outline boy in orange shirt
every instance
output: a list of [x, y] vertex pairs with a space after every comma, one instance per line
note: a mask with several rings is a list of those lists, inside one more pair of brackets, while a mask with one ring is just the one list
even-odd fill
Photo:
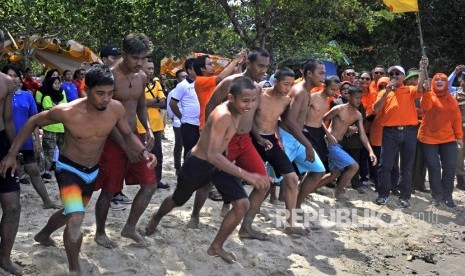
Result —
[[237, 54], [235, 59], [219, 74], [215, 76], [215, 72], [212, 59], [207, 55], [200, 56], [196, 58], [194, 62], [193, 67], [197, 76], [194, 85], [194, 87], [198, 97], [200, 105], [200, 131], [202, 131], [205, 125], [206, 120], [205, 113], [206, 106], [217, 85], [225, 78], [235, 73], [240, 73], [241, 68], [242, 64], [246, 59], [246, 51], [242, 51]]

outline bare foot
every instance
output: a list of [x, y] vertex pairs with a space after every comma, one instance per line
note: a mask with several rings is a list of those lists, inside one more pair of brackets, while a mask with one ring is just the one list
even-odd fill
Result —
[[239, 232], [239, 237], [243, 239], [250, 239], [265, 240], [269, 240], [269, 236], [266, 234], [258, 231], [252, 228], [251, 229], [241, 228]]
[[230, 210], [230, 206], [232, 205], [228, 204], [223, 204], [222, 209], [220, 213], [220, 214], [221, 217], [225, 217]]
[[213, 246], [210, 246], [207, 251], [207, 254], [211, 256], [218, 256], [230, 264], [232, 264], [237, 261], [237, 259], [236, 255], [232, 252], [227, 251], [222, 248], [216, 250], [211, 247]]
[[279, 200], [276, 198], [270, 198], [270, 203], [274, 205], [275, 205], [279, 204]]
[[18, 266], [12, 262], [10, 258], [0, 258], [0, 267], [14, 275], [22, 275], [22, 271], [19, 266]]
[[148, 223], [145, 229], [145, 236], [149, 236], [153, 234], [157, 230], [158, 222], [152, 217]]
[[60, 209], [64, 207], [62, 205], [55, 202], [50, 202], [48, 203], [44, 203], [43, 208], [46, 209]]
[[309, 234], [310, 233], [308, 229], [297, 227], [286, 227], [283, 232], [289, 235], [294, 235], [305, 236]]
[[56, 247], [56, 245], [55, 241], [50, 238], [50, 236], [46, 235], [41, 235], [41, 233], [39, 233], [34, 236], [34, 240], [42, 245], [47, 246], [52, 246]]
[[130, 227], [126, 225], [121, 232], [121, 236], [127, 238], [129, 238], [135, 241], [139, 246], [144, 247], [148, 246], [148, 244], [142, 236], [132, 227]]
[[349, 200], [350, 198], [346, 195], [344, 193], [336, 194], [336, 192], [334, 196], [336, 201], [344, 202]]
[[187, 228], [194, 229], [198, 229], [199, 227], [199, 217], [191, 217], [191, 218], [188, 223], [187, 226]]
[[116, 248], [117, 246], [117, 244], [115, 242], [111, 241], [109, 237], [105, 234], [96, 234], [94, 238], [95, 242], [99, 245], [109, 249]]

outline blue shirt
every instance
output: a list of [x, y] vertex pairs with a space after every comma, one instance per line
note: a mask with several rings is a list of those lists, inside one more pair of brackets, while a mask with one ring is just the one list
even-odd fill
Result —
[[65, 91], [67, 102], [70, 102], [78, 98], [78, 91], [76, 85], [72, 82], [64, 82], [61, 84], [61, 88]]
[[[22, 90], [17, 90], [13, 95], [12, 100], [13, 116], [13, 120], [15, 128], [16, 134], [20, 133], [19, 132], [30, 117], [38, 113], [36, 103], [33, 97], [31, 92]], [[22, 150], [32, 150], [34, 149], [32, 137], [32, 132], [31, 137], [25, 142], [21, 149]]]

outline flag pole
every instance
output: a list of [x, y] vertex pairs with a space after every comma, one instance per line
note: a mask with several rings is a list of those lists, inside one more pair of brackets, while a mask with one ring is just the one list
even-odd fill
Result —
[[424, 42], [423, 38], [423, 34], [421, 24], [420, 18], [419, 11], [416, 12], [416, 16], [419, 32], [420, 44], [423, 58], [424, 57], [426, 57]]
[[[419, 32], [420, 44], [422, 54], [422, 58], [426, 58], [427, 57], [426, 54], [424, 42], [423, 38], [423, 34], [421, 24], [419, 10], [419, 8], [417, 12], [416, 11], [416, 16], [418, 27]], [[426, 77], [427, 79], [429, 75], [428, 74], [427, 68], [426, 67], [425, 72]]]

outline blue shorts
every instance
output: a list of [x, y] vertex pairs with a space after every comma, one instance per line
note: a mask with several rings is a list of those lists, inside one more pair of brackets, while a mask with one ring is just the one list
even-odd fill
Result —
[[325, 168], [323, 164], [315, 150], [313, 150], [315, 158], [314, 162], [306, 161], [306, 150], [304, 146], [291, 134], [279, 127], [279, 134], [286, 154], [290, 160], [292, 162], [296, 165], [300, 173], [303, 174], [307, 172], [318, 172], [316, 173], [326, 172]]
[[343, 150], [341, 145], [339, 144], [335, 144], [337, 145], [328, 145], [328, 159], [329, 167], [330, 171], [337, 169], [341, 171], [345, 168], [351, 165], [356, 163], [356, 162], [348, 153]]

